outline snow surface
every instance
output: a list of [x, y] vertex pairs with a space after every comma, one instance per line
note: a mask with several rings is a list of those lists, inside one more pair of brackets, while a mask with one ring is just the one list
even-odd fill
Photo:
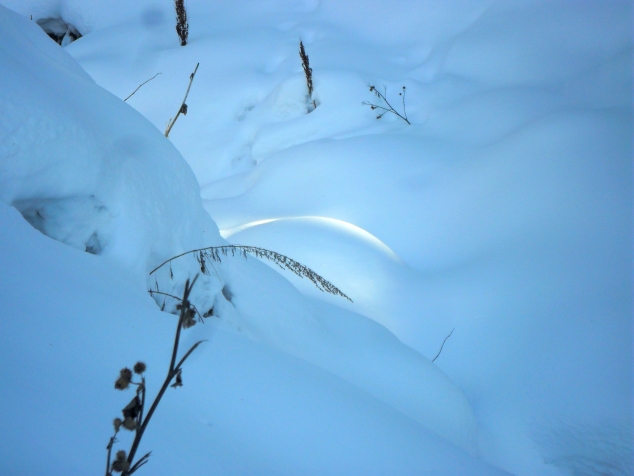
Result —
[[[0, 0], [27, 18], [61, 17], [84, 36], [62, 50], [33, 23], [2, 9], [0, 198], [47, 236], [98, 256], [78, 252], [38, 234], [12, 209], [2, 205], [2, 310], [12, 317], [3, 328], [2, 365], [14, 387], [4, 386], [0, 399], [11, 417], [7, 427], [22, 428], [20, 421], [36, 422], [3, 447], [0, 467], [6, 474], [44, 474], [56, 463], [81, 474], [102, 464], [109, 420], [121, 403], [106, 377], [145, 353], [148, 363], [166, 361], [173, 321], [145, 296], [149, 269], [186, 249], [229, 242], [270, 248], [305, 263], [352, 297], [354, 303], [320, 293], [304, 280], [276, 273], [255, 260], [224, 260], [197, 290], [196, 303], [216, 316], [188, 333], [209, 340], [187, 367], [180, 401], [168, 396], [143, 444], [154, 451], [147, 470], [174, 475], [185, 458], [188, 474], [503, 474], [494, 467], [519, 475], [625, 475], [633, 473], [632, 354], [632, 6], [630, 2], [499, 1], [240, 1], [240, 6], [189, 0], [190, 44], [180, 48], [174, 31], [172, 3], [146, 1]], [[411, 126], [389, 113], [379, 121], [363, 101], [374, 101], [368, 85], [384, 86], [397, 109], [402, 85]], [[159, 277], [161, 288], [178, 293], [183, 280], [197, 270], [195, 260], [175, 261], [173, 282], [165, 270]], [[188, 100], [188, 115], [180, 117], [167, 140], [160, 134], [178, 107], [195, 63], [201, 63]], [[297, 48], [302, 38], [314, 72], [316, 110], [309, 104]], [[124, 104], [121, 99], [161, 71]], [[430, 362], [452, 329], [438, 361]]]

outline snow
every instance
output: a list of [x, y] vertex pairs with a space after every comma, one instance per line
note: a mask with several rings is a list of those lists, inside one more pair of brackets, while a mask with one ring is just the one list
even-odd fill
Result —
[[[173, 316], [159, 311], [145, 291], [156, 284], [175, 295], [199, 267], [192, 256], [177, 259], [154, 278], [147, 273], [167, 258], [188, 250], [228, 242], [272, 249], [306, 264], [350, 296], [353, 302], [319, 292], [311, 283], [253, 259], [225, 258], [195, 288], [195, 305], [214, 314], [186, 334], [185, 344], [208, 338], [185, 366], [185, 387], [169, 392], [142, 445], [153, 452], [147, 471], [159, 474], [196, 474], [406, 474], [627, 475], [634, 470], [632, 395], [632, 7], [630, 2], [502, 1], [243, 1], [240, 6], [189, 0], [190, 43], [180, 48], [174, 29], [172, 3], [68, 0], [0, 0], [26, 20], [1, 7], [0, 178], [2, 260], [0, 305], [4, 316], [1, 366], [12, 386], [0, 391], [15, 437], [1, 450], [0, 469], [7, 474], [44, 474], [57, 465], [81, 474], [103, 465], [110, 420], [126, 398], [111, 390], [108, 376], [142, 357], [151, 365], [150, 383], [158, 388], [172, 338]], [[48, 38], [32, 19], [60, 18], [84, 35], [62, 49]], [[400, 112], [402, 86], [410, 125], [390, 113], [381, 119], [362, 101], [377, 101], [368, 86], [378, 87]], [[187, 103], [189, 108], [165, 139], [161, 131], [178, 109], [191, 72], [200, 63]], [[308, 97], [297, 48], [302, 39], [313, 69], [315, 109]], [[161, 72], [126, 102], [122, 101], [142, 82]], [[452, 328], [438, 360], [431, 362]]]

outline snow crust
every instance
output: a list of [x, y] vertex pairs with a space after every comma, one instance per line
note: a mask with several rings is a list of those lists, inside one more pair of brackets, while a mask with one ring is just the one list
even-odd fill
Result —
[[[108, 323], [128, 329], [132, 321], [140, 333], [116, 349], [134, 347], [167, 318], [119, 281], [122, 276], [143, 292], [151, 266], [185, 249], [227, 241], [277, 250], [309, 266], [352, 296], [354, 303], [321, 294], [302, 279], [274, 273], [253, 259], [219, 263], [197, 298], [217, 316], [192, 332], [213, 338], [192, 364], [184, 403], [166, 403], [165, 421], [157, 417], [152, 468], [173, 469], [173, 453], [188, 455], [193, 474], [497, 474], [488, 463], [517, 475], [626, 475], [634, 472], [632, 360], [632, 4], [624, 1], [376, 1], [246, 1], [241, 6], [189, 1], [190, 44], [178, 47], [171, 4], [60, 0], [1, 1], [28, 18], [61, 17], [85, 36], [64, 48], [81, 68], [32, 24], [2, 10], [2, 80], [2, 123], [0, 197], [51, 238], [100, 255], [91, 257], [34, 234], [11, 209], [3, 207], [5, 261], [1, 302], [5, 314], [40, 316], [51, 302], [36, 301], [32, 314], [15, 307], [25, 282], [63, 297], [81, 291], [97, 310], [121, 301], [137, 303], [126, 312], [96, 314], [106, 347], [120, 340]], [[403, 85], [410, 126], [389, 113], [379, 121], [363, 101], [376, 101], [367, 85], [381, 86], [397, 109]], [[16, 381], [25, 382], [22, 373], [8, 368], [9, 355], [21, 355], [32, 369], [33, 328], [20, 319], [21, 345], [7, 338], [2, 361]], [[69, 362], [94, 354], [78, 344], [89, 332], [84, 327], [68, 345], [71, 358], [57, 360], [44, 394], [57, 395], [53, 377], [67, 375]], [[201, 63], [188, 100], [189, 108], [165, 141], [161, 132], [178, 107], [191, 70]], [[74, 282], [62, 289], [50, 276], [70, 272], [93, 277], [94, 267], [116, 276], [102, 284]], [[313, 66], [315, 110], [308, 99], [297, 48], [301, 37]], [[182, 259], [173, 282], [164, 270], [159, 284], [175, 288], [196, 270], [195, 260]], [[32, 249], [43, 250], [54, 271], [35, 276], [27, 269]], [[53, 406], [40, 410], [47, 426], [69, 412], [63, 390]], [[24, 392], [4, 391], [1, 399], [20, 416]], [[93, 84], [92, 80], [121, 99], [158, 72], [162, 72], [124, 104]], [[103, 365], [89, 384], [97, 388], [112, 369], [110, 356]], [[8, 446], [2, 460], [9, 473], [21, 471]], [[92, 468], [103, 455], [97, 451], [77, 467]], [[46, 465], [35, 458], [28, 470], [41, 475]], [[183, 432], [176, 449], [167, 443], [177, 432]], [[37, 436], [22, 432], [14, 447]], [[429, 363], [453, 328], [438, 360]], [[94, 402], [98, 391], [86, 389], [85, 399]], [[144, 344], [159, 356], [159, 344]], [[59, 310], [57, 322], [71, 325]], [[23, 281], [12, 283], [16, 267]]]

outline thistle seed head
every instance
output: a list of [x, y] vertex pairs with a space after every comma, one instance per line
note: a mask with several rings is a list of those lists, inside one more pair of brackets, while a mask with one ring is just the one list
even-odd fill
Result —
[[126, 417], [123, 422], [122, 425], [126, 430], [132, 431], [136, 429], [137, 425], [137, 421], [129, 417]]
[[122, 420], [120, 418], [115, 418], [113, 421], [113, 425], [116, 433], [117, 432], [118, 432], [122, 424]]
[[141, 374], [145, 372], [146, 368], [147, 368], [145, 363], [140, 361], [135, 364], [133, 369], [136, 374]]
[[130, 463], [126, 460], [120, 460], [116, 459], [112, 464], [112, 471], [119, 473], [121, 473], [130, 469]]
[[122, 377], [119, 377], [115, 382], [115, 386], [114, 384], [115, 389], [119, 390], [123, 390], [127, 389], [130, 383], [130, 380]]

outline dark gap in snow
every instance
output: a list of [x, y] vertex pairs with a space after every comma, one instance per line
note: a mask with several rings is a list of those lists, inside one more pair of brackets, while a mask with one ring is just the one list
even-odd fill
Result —
[[36, 22], [48, 35], [52, 39], [61, 46], [65, 46], [82, 37], [82, 35], [74, 25], [67, 23], [61, 18], [45, 18], [37, 20]]
[[101, 253], [104, 247], [103, 231], [110, 219], [110, 212], [94, 195], [86, 196], [61, 197], [53, 198], [38, 198], [15, 200], [12, 204], [32, 226], [46, 236], [86, 252], [97, 255]]
[[232, 299], [233, 295], [226, 285], [222, 287], [222, 293], [225, 298], [228, 302], [232, 302]]

